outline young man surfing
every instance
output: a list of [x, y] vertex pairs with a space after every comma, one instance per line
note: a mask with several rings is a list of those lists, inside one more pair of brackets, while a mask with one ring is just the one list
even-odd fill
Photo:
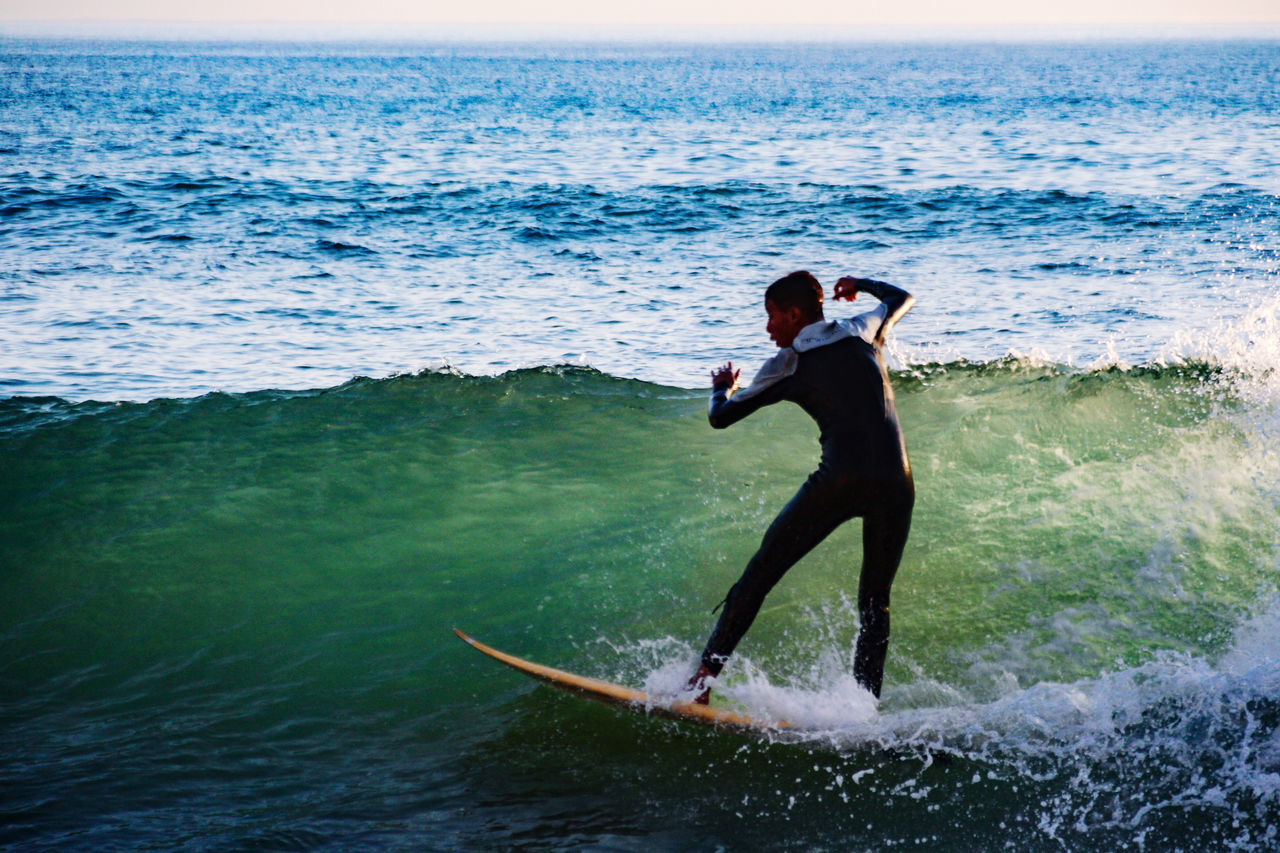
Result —
[[761, 608], [764, 598], [783, 574], [841, 524], [853, 517], [863, 517], [863, 557], [858, 590], [860, 624], [854, 659], [855, 677], [862, 686], [879, 698], [889, 635], [890, 588], [908, 536], [914, 497], [914, 485], [882, 351], [888, 333], [915, 301], [909, 293], [886, 283], [844, 276], [834, 285], [833, 298], [852, 301], [862, 291], [881, 301], [875, 309], [849, 320], [827, 321], [823, 314], [823, 288], [809, 272], [797, 271], [777, 280], [765, 291], [766, 329], [780, 351], [764, 365], [749, 386], [738, 391], [739, 371], [730, 363], [713, 372], [709, 419], [713, 428], [723, 429], [761, 408], [785, 400], [799, 404], [820, 427], [821, 462], [769, 527], [760, 547], [726, 597], [723, 610], [702, 654], [700, 667], [689, 683], [699, 704], [709, 701], [708, 679], [716, 677]]

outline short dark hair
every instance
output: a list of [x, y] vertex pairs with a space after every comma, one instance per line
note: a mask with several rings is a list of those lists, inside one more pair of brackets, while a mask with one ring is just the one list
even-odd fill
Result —
[[821, 285], [811, 273], [802, 270], [793, 272], [777, 280], [766, 289], [765, 299], [772, 302], [780, 309], [800, 308], [806, 316], [821, 316], [824, 297]]

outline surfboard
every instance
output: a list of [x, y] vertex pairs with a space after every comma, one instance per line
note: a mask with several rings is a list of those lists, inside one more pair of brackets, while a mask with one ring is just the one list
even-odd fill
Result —
[[766, 734], [791, 727], [786, 722], [759, 720], [733, 710], [688, 702], [682, 702], [609, 682], [572, 673], [535, 663], [498, 650], [484, 644], [455, 628], [454, 632], [462, 640], [480, 652], [534, 679], [566, 692], [638, 713], [747, 733]]

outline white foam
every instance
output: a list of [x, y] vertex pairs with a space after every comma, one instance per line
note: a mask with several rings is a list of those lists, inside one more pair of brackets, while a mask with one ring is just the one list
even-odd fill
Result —
[[[1188, 793], [1189, 799], [1204, 803], [1245, 790], [1253, 797], [1280, 798], [1280, 731], [1252, 704], [1259, 700], [1275, 704], [1280, 694], [1280, 602], [1277, 598], [1237, 629], [1234, 641], [1216, 664], [1203, 656], [1164, 650], [1138, 665], [1071, 682], [1043, 682], [1021, 687], [1006, 672], [1002, 682], [1007, 692], [989, 701], [971, 701], [965, 689], [924, 678], [890, 688], [886, 711], [843, 666], [839, 655], [825, 657], [806, 680], [774, 680], [748, 660], [737, 656], [720, 681], [713, 683], [719, 701], [761, 718], [785, 720], [793, 726], [787, 737], [838, 749], [858, 749], [870, 744], [901, 750], [948, 753], [1025, 773], [1049, 763], [1132, 761], [1182, 759], [1191, 767], [1211, 753], [1221, 768], [1215, 779]], [[698, 658], [688, 645], [668, 639], [634, 646], [629, 651], [664, 657], [646, 678], [645, 689], [659, 695], [680, 694]], [[1231, 755], [1232, 740], [1241, 742]]]
[[836, 673], [823, 683], [811, 687], [773, 684], [760, 670], [748, 665], [745, 681], [735, 683], [732, 679], [717, 689], [731, 703], [746, 708], [753, 716], [773, 720], [784, 720], [797, 729], [804, 731], [842, 730], [869, 723], [877, 718], [877, 700], [848, 673]]
[[[1235, 640], [1231, 648], [1221, 659], [1218, 667], [1221, 672], [1229, 676], [1244, 679], [1263, 679], [1280, 675], [1280, 603], [1273, 602], [1257, 615], [1241, 624], [1235, 631]], [[1272, 690], [1273, 695], [1280, 697], [1280, 690]]]

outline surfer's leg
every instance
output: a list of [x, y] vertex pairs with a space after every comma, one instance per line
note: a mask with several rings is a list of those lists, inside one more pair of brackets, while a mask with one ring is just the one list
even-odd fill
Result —
[[718, 675], [730, 655], [757, 615], [766, 595], [789, 569], [851, 515], [840, 500], [834, 499], [820, 474], [815, 474], [806, 482], [769, 527], [756, 554], [752, 557], [739, 580], [734, 584], [724, 602], [724, 608], [703, 652], [699, 674], [704, 677]]
[[863, 541], [863, 562], [859, 583], [858, 604], [860, 620], [854, 659], [854, 671], [857, 682], [879, 698], [881, 690], [884, 664], [890, 635], [890, 589], [908, 537], [914, 497], [914, 491], [909, 481], [902, 494], [875, 507], [864, 516]]

